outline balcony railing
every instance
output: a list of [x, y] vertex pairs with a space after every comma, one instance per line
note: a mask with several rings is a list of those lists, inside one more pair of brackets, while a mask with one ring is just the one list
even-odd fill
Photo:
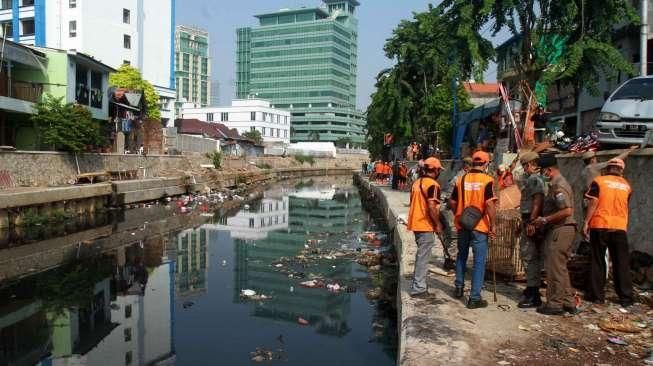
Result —
[[12, 82], [9, 89], [9, 93], [7, 93], [7, 88], [0, 88], [0, 96], [3, 96], [12, 98], [36, 103], [40, 101], [43, 91], [43, 84], [20, 82]]

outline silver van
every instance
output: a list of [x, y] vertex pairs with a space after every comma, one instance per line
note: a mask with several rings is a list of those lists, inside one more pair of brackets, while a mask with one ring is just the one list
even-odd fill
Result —
[[643, 141], [647, 130], [653, 130], [653, 76], [630, 79], [617, 88], [615, 92], [609, 96], [603, 106], [596, 124], [596, 128], [599, 142], [603, 144], [626, 145], [640, 145]]

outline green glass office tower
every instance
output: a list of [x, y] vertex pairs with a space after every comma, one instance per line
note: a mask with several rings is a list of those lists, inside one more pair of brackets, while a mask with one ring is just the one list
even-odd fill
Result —
[[276, 12], [258, 15], [259, 26], [237, 29], [237, 80], [236, 93], [238, 98], [256, 97], [269, 100], [277, 108], [290, 110], [292, 114], [291, 141], [335, 141], [348, 139], [356, 148], [364, 142], [366, 121], [362, 113], [356, 110], [357, 44], [357, 22], [355, 11], [360, 2], [353, 0], [323, 0], [325, 7], [317, 8], [283, 9]]
[[209, 35], [207, 31], [192, 27], [179, 25], [176, 29], [175, 38], [175, 72], [177, 96], [176, 108], [179, 109], [184, 102], [190, 102], [198, 105], [202, 107], [208, 106], [211, 99], [211, 72], [209, 42]]

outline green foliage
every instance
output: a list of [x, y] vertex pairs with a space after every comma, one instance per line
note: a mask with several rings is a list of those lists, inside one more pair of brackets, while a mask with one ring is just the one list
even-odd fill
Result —
[[64, 103], [63, 97], [56, 98], [49, 94], [46, 94], [41, 102], [35, 105], [35, 113], [31, 118], [38, 128], [40, 132], [41, 143], [50, 146], [57, 150], [73, 152], [75, 153], [87, 150], [87, 148], [92, 147], [102, 146], [104, 142], [99, 122], [92, 119], [92, 113], [85, 107], [69, 103]]
[[263, 139], [261, 134], [260, 131], [256, 130], [251, 130], [253, 131], [248, 131], [241, 134], [241, 136], [252, 141], [257, 145], [261, 145], [263, 143]]
[[[541, 85], [539, 91], [541, 96], [552, 83], [559, 80], [574, 87], [578, 93], [583, 89], [598, 94], [597, 83], [602, 76], [612, 81], [620, 72], [631, 76], [634, 71], [632, 67], [623, 57], [615, 46], [614, 39], [616, 26], [625, 29], [639, 20], [630, 0], [596, 0], [592, 1], [572, 0], [445, 0], [438, 7], [445, 12], [467, 32], [479, 36], [485, 30], [492, 30], [494, 34], [506, 29], [518, 38], [519, 51], [515, 56], [516, 62], [515, 67], [519, 77], [527, 82], [533, 88], [538, 80]], [[551, 47], [559, 40], [564, 40], [561, 53]], [[469, 14], [475, 15], [476, 20], [470, 22]]]
[[50, 215], [40, 214], [34, 209], [29, 209], [23, 214], [21, 226], [29, 227], [38, 226], [42, 226], [50, 224], [59, 224], [68, 222], [73, 219], [75, 215], [68, 211], [58, 210], [53, 212]]
[[263, 170], [267, 170], [272, 169], [272, 166], [270, 164], [266, 163], [258, 163], [257, 162], [256, 167]]
[[37, 296], [43, 303], [45, 310], [56, 315], [62, 315], [64, 310], [76, 308], [86, 308], [91, 306], [94, 296], [94, 288], [97, 283], [111, 276], [111, 267], [108, 261], [102, 258], [98, 258], [89, 261], [77, 262], [71, 263], [45, 273], [39, 277], [35, 284], [35, 288]]
[[[437, 131], [440, 143], [449, 143], [451, 134], [451, 120], [453, 113], [453, 96], [452, 87], [454, 79], [463, 80], [474, 77], [480, 80], [494, 53], [491, 42], [461, 29], [462, 25], [451, 20], [443, 9], [430, 7], [428, 11], [421, 13], [415, 13], [413, 19], [402, 21], [394, 31], [384, 48], [387, 57], [396, 61], [396, 65], [389, 69], [384, 70], [377, 76], [376, 91], [372, 96], [372, 101], [367, 111], [369, 143], [368, 148], [372, 156], [379, 156], [383, 146], [383, 135], [388, 132], [394, 133], [396, 143], [405, 144], [412, 140], [424, 143], [434, 143]], [[457, 93], [459, 99], [458, 112], [471, 109], [467, 94], [460, 84]], [[467, 16], [472, 20], [476, 22], [475, 16]]]
[[139, 70], [127, 64], [123, 64], [116, 72], [110, 75], [109, 80], [109, 84], [114, 87], [124, 88], [132, 90], [143, 90], [145, 98], [146, 110], [147, 118], [158, 120], [161, 118], [159, 106], [159, 96], [150, 82], [143, 79]]
[[294, 158], [299, 164], [308, 163], [312, 166], [314, 166], [315, 162], [315, 160], [313, 156], [308, 155], [298, 154], [299, 155], [294, 155]]
[[216, 169], [220, 169], [222, 166], [223, 155], [221, 151], [216, 151], [206, 154], [207, 159], [208, 158], [209, 158]]

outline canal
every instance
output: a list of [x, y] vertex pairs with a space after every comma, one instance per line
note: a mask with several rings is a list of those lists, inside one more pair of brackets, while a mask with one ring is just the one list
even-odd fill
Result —
[[283, 365], [394, 365], [397, 351], [396, 307], [396, 269], [394, 253], [382, 222], [366, 211], [349, 176], [288, 182], [266, 190], [260, 198], [231, 209], [192, 205], [167, 201], [122, 211], [103, 213], [84, 222], [45, 230], [43, 223], [4, 236], [0, 244], [0, 365], [215, 365], [245, 365], [256, 364]]

